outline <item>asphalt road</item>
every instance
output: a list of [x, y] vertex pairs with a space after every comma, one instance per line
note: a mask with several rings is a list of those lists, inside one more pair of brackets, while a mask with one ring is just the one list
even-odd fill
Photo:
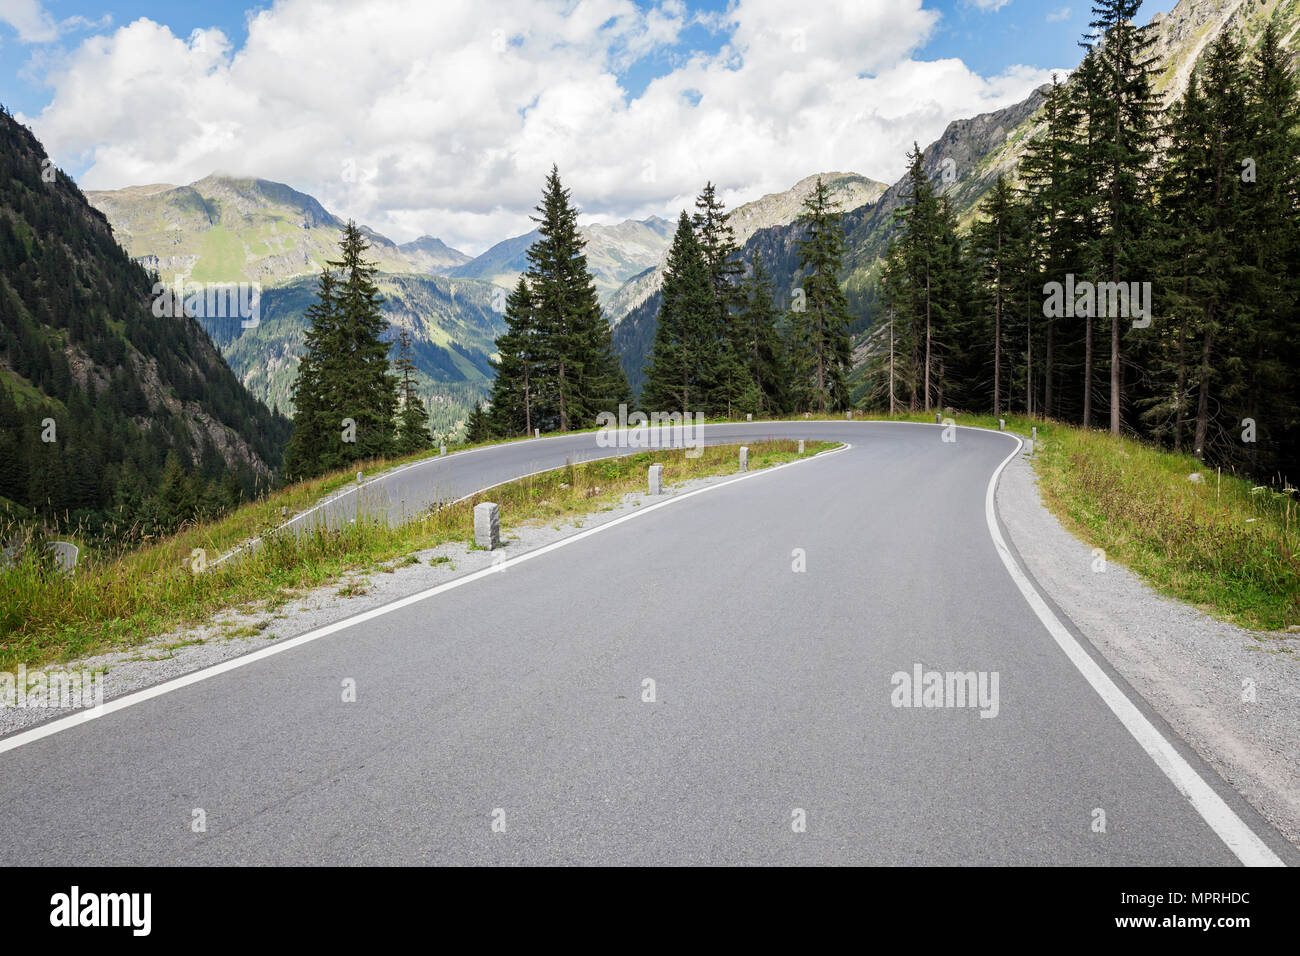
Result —
[[[935, 426], [807, 422], [716, 427], [709, 441], [785, 436], [847, 440], [851, 449], [743, 478], [635, 515], [548, 551], [285, 650], [0, 753], [0, 864], [693, 863], [1032, 864], [1237, 864], [1241, 858], [1153, 760], [1048, 632], [1002, 563], [985, 519], [988, 480], [1015, 445], [1010, 437], [967, 429], [946, 444]], [[592, 450], [590, 434], [468, 453], [403, 473], [409, 497], [431, 480], [449, 497]], [[896, 676], [934, 670], [997, 676], [997, 706], [902, 707]], [[1289, 863], [1295, 851], [1177, 742], [1189, 765], [1262, 842]], [[352, 680], [356, 702], [342, 700]]]

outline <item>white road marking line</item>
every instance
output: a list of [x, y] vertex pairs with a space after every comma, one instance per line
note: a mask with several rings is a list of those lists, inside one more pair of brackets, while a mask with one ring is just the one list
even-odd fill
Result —
[[642, 516], [699, 495], [714, 491], [738, 482], [777, 472], [786, 468], [825, 458], [850, 449], [852, 445], [844, 442], [842, 447], [772, 467], [748, 472], [710, 486], [683, 493], [523, 554], [464, 576], [262, 649], [108, 701], [101, 705], [0, 739], [0, 753], [7, 752], [113, 713], [211, 678], [246, 666], [385, 615], [499, 572], [507, 568], [539, 557]]
[[998, 527], [995, 506], [995, 489], [1001, 473], [1024, 445], [1020, 438], [1015, 438], [1016, 448], [998, 466], [988, 483], [985, 500], [986, 521], [999, 557], [1028, 604], [1069, 659], [1154, 762], [1245, 866], [1285, 866], [1283, 862], [1199, 775], [1081, 646], [1050, 608], [1014, 559]]

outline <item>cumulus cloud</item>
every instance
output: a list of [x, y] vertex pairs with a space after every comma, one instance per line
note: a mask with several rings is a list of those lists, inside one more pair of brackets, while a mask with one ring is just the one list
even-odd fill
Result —
[[44, 43], [53, 41], [58, 35], [58, 27], [53, 19], [38, 0], [0, 0], [0, 22], [6, 23], [14, 29], [20, 41], [26, 43]]
[[0, 22], [9, 25], [17, 35], [19, 41], [25, 44], [47, 44], [56, 41], [62, 34], [76, 30], [85, 30], [108, 27], [112, 21], [111, 15], [106, 15], [97, 22], [76, 14], [57, 23], [38, 0], [0, 0]]
[[1071, 15], [1072, 11], [1070, 7], [1063, 7], [1049, 13], [1046, 17], [1046, 22], [1062, 22], [1068, 20]]
[[[851, 170], [892, 182], [913, 139], [927, 144], [953, 119], [1016, 103], [1051, 72], [1017, 66], [996, 77], [981, 77], [956, 60], [915, 60], [939, 18], [916, 0], [834, 0], [792, 8], [787, 0], [739, 0], [708, 24], [724, 41], [714, 53], [682, 49], [681, 32], [698, 19], [678, 0], [643, 8], [628, 0], [447, 0], [434, 5], [415, 0], [281, 0], [250, 16], [247, 41], [237, 49], [219, 30], [199, 30], [184, 38], [145, 18], [85, 40], [47, 73], [52, 102], [29, 122], [54, 156], [90, 189], [156, 182], [187, 183], [217, 170], [284, 181], [398, 240], [431, 233], [472, 252], [526, 229], [545, 174], [555, 162], [585, 214], [605, 220], [653, 214], [672, 216], [711, 178], [730, 205], [788, 187], [813, 171]], [[675, 66], [633, 97], [619, 80], [629, 63], [670, 52]]]

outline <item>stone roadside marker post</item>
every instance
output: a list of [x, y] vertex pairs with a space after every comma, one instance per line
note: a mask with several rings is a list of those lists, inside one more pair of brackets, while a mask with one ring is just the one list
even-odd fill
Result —
[[936, 412], [935, 423], [938, 424], [942, 424], [942, 416], [940, 412]]
[[500, 531], [499, 508], [496, 503], [485, 502], [475, 506], [474, 513], [475, 543], [480, 547], [490, 551], [500, 547]]
[[70, 542], [54, 541], [47, 545], [48, 549], [53, 555], [55, 564], [62, 572], [71, 575], [76, 565], [79, 554], [79, 548]]
[[805, 441], [801, 439], [798, 443], [798, 454], [802, 456], [805, 452]]
[[742, 446], [739, 451], [739, 470], [743, 472], [748, 470], [748, 460], [749, 450], [747, 446]]
[[441, 444], [439, 453], [441, 457], [446, 455], [446, 448], [445, 444]]
[[654, 464], [649, 467], [648, 480], [648, 495], [655, 496], [662, 494], [662, 464]]
[[1006, 424], [1005, 419], [999, 418], [999, 431], [1006, 431]]

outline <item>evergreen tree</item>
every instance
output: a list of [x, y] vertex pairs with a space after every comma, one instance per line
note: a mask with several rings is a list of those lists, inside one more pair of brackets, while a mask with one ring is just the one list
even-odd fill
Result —
[[915, 144], [909, 154], [908, 191], [904, 196], [904, 204], [894, 213], [898, 231], [887, 255], [886, 274], [894, 310], [895, 338], [894, 348], [896, 387], [908, 393], [910, 410], [930, 410], [939, 391], [939, 355], [947, 325], [959, 318], [963, 282], [961, 252], [951, 208], [936, 193], [924, 169], [924, 154]]
[[476, 401], [473, 409], [468, 418], [466, 428], [466, 439], [470, 444], [488, 441], [493, 437], [489, 411], [485, 411], [481, 401]]
[[792, 311], [791, 320], [803, 353], [802, 369], [811, 375], [811, 400], [821, 413], [848, 405], [847, 373], [851, 365], [852, 353], [848, 329], [851, 319], [846, 298], [839, 280], [845, 248], [842, 218], [831, 199], [829, 189], [819, 176], [812, 192], [803, 202], [803, 211], [797, 221], [805, 230], [805, 238], [798, 240], [798, 268], [802, 276], [803, 301]]
[[1251, 372], [1238, 423], [1247, 416], [1258, 424], [1258, 441], [1247, 445], [1245, 467], [1258, 476], [1280, 472], [1296, 484], [1300, 471], [1300, 162], [1300, 91], [1286, 51], [1282, 48], [1279, 12], [1266, 25], [1250, 65], [1248, 107], [1251, 150], [1240, 158], [1241, 194], [1251, 229], [1244, 235], [1246, 263], [1254, 280], [1249, 293], [1253, 318], [1250, 341], [1246, 348]]
[[292, 434], [285, 455], [284, 474], [287, 481], [296, 481], [319, 474], [324, 470], [322, 458], [330, 426], [326, 410], [322, 371], [331, 353], [338, 348], [337, 280], [327, 267], [319, 277], [316, 299], [305, 311], [304, 316], [309, 323], [305, 336], [304, 352], [300, 359], [293, 392], [295, 411]]
[[627, 382], [613, 348], [609, 325], [602, 313], [583, 249], [585, 244], [577, 225], [577, 211], [554, 166], [547, 179], [541, 204], [536, 208], [539, 238], [528, 250], [529, 271], [527, 275], [537, 336], [540, 369], [538, 419], [563, 431], [593, 423], [598, 412], [610, 410], [631, 397]]
[[397, 434], [397, 451], [402, 454], [408, 454], [428, 448], [432, 443], [429, 428], [428, 414], [423, 402], [415, 390], [413, 380], [416, 367], [411, 355], [411, 335], [405, 328], [399, 332], [399, 356], [394, 366], [401, 380], [401, 410], [399, 416]]
[[[1151, 26], [1139, 27], [1133, 21], [1142, 0], [1094, 0], [1092, 30], [1082, 44], [1095, 64], [1098, 82], [1090, 86], [1083, 108], [1091, 138], [1089, 153], [1099, 187], [1093, 214], [1100, 227], [1095, 237], [1091, 258], [1095, 276], [1111, 282], [1134, 281], [1142, 270], [1141, 244], [1149, 210], [1148, 181], [1157, 140], [1160, 102], [1152, 84], [1156, 60], [1149, 54], [1154, 41]], [[1121, 326], [1127, 316], [1112, 315], [1110, 358], [1110, 432], [1119, 436], [1122, 411]]]
[[493, 430], [501, 435], [533, 434], [539, 375], [538, 339], [531, 294], [526, 280], [522, 275], [511, 294], [507, 297], [504, 315], [507, 330], [495, 340], [498, 354], [491, 403]]
[[786, 359], [786, 349], [779, 330], [780, 314], [775, 304], [771, 279], [760, 254], [755, 251], [750, 275], [741, 282], [739, 311], [737, 324], [750, 376], [757, 390], [761, 411], [770, 414], [782, 414], [787, 408], [786, 384], [789, 374]]
[[[1083, 274], [1079, 253], [1082, 240], [1082, 221], [1089, 194], [1083, 182], [1079, 143], [1080, 112], [1069, 88], [1054, 78], [1043, 106], [1043, 133], [1028, 144], [1019, 169], [1025, 192], [1027, 224], [1035, 274], [1025, 277], [1031, 290], [1039, 290], [1048, 282], [1065, 283], [1067, 274]], [[1046, 418], [1057, 414], [1060, 401], [1058, 386], [1058, 345], [1073, 351], [1078, 338], [1071, 334], [1065, 342], [1059, 342], [1057, 318], [1049, 314], [1042, 319], [1041, 376], [1041, 402], [1036, 406]]]
[[1160, 263], [1165, 305], [1161, 333], [1147, 363], [1154, 378], [1164, 384], [1148, 402], [1145, 416], [1156, 435], [1172, 433], [1174, 446], [1181, 446], [1183, 422], [1192, 419], [1192, 452], [1204, 460], [1215, 445], [1214, 459], [1232, 461], [1242, 449], [1236, 435], [1241, 420], [1257, 407], [1253, 378], [1272, 378], [1270, 358], [1258, 353], [1273, 345], [1274, 316], [1257, 313], [1260, 279], [1252, 261], [1257, 231], [1250, 184], [1243, 181], [1241, 162], [1259, 144], [1249, 101], [1249, 85], [1239, 42], [1225, 32], [1212, 42], [1174, 115], [1168, 159], [1162, 183], [1160, 228], [1152, 245], [1153, 258]]
[[1024, 276], [1028, 257], [1023, 212], [1011, 187], [1000, 173], [980, 209], [983, 217], [972, 227], [972, 251], [981, 293], [979, 297], [984, 311], [983, 324], [988, 330], [992, 356], [991, 406], [994, 417], [1001, 415], [1004, 409], [1003, 396], [1011, 388], [1003, 373], [1003, 343], [1011, 318], [1023, 314], [1019, 307], [1025, 288]]
[[643, 392], [643, 404], [657, 411], [681, 410], [685, 413], [708, 412], [707, 404], [716, 388], [720, 339], [716, 334], [716, 306], [709, 269], [688, 216], [684, 210], [680, 216], [664, 272], [658, 321], [650, 358], [646, 368], [646, 382]]
[[354, 221], [347, 222], [340, 245], [340, 258], [327, 264], [340, 273], [336, 299], [337, 324], [336, 329], [337, 350], [328, 353], [321, 367], [323, 410], [327, 416], [336, 416], [339, 422], [335, 435], [340, 435], [344, 418], [355, 422], [355, 441], [327, 441], [322, 459], [326, 471], [358, 461], [386, 456], [394, 450], [396, 437], [397, 381], [390, 371], [389, 344], [381, 338], [388, 326], [381, 309], [383, 299], [374, 282], [378, 266], [364, 257], [371, 247]]
[[734, 315], [740, 304], [739, 278], [743, 272], [743, 265], [738, 258], [733, 229], [728, 220], [723, 203], [717, 198], [715, 185], [710, 181], [697, 198], [692, 226], [710, 275], [716, 318], [710, 331], [718, 342], [708, 350], [714, 362], [713, 387], [706, 403], [717, 413], [732, 417], [740, 410], [752, 411], [761, 405], [761, 394], [751, 375], [745, 357], [745, 342]]

